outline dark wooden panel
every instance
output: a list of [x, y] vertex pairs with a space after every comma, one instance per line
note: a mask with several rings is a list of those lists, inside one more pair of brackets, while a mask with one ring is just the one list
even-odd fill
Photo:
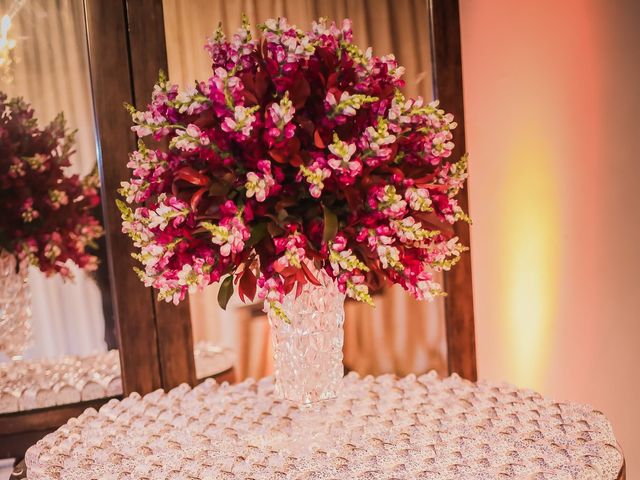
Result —
[[[459, 9], [458, 0], [429, 0], [435, 97], [440, 99], [442, 107], [455, 115], [458, 126], [455, 132], [456, 153], [461, 154], [466, 151], [464, 121]], [[445, 307], [449, 373], [455, 372], [468, 379], [476, 381], [477, 376], [472, 281], [470, 252], [466, 252], [457, 266], [444, 275], [444, 286], [448, 294], [445, 300]], [[457, 222], [455, 232], [463, 244], [470, 245], [469, 226], [463, 222]], [[459, 194], [459, 202], [462, 208], [468, 212], [468, 197], [465, 189]]]
[[91, 79], [97, 127], [100, 145], [99, 154], [109, 267], [112, 273], [111, 286], [116, 316], [123, 380], [123, 387], [125, 394], [135, 391], [145, 394], [162, 386], [152, 294], [139, 280], [133, 269], [136, 262], [131, 258], [132, 246], [130, 240], [121, 233], [120, 215], [115, 204], [120, 183], [130, 175], [127, 167], [128, 155], [135, 145], [133, 135], [130, 130], [131, 119], [123, 107], [123, 102], [133, 102], [133, 98], [129, 58], [125, 4], [121, 1], [85, 0]]
[[23, 480], [27, 479], [27, 471], [26, 466], [24, 461], [20, 461], [17, 465], [16, 464], [13, 471], [9, 479], [10, 480]]
[[112, 398], [104, 398], [96, 400], [28, 411], [5, 414], [0, 415], [0, 458], [22, 458], [28, 448], [46, 435], [65, 423], [71, 418], [79, 416], [85, 409], [90, 408], [98, 409]]
[[168, 390], [186, 382], [192, 386], [196, 384], [196, 377], [192, 326], [188, 301], [184, 301], [178, 306], [156, 301], [156, 323], [158, 338], [158, 344], [162, 375], [163, 388]]
[[[166, 52], [162, 0], [126, 0], [134, 96], [134, 103], [138, 109], [145, 108], [150, 98], [152, 88], [158, 78], [159, 71], [168, 69]], [[158, 340], [158, 348], [161, 367], [162, 383], [163, 388], [170, 389], [182, 383], [195, 385], [196, 381], [193, 347], [193, 337], [189, 306], [187, 300], [178, 306], [156, 301], [154, 305]]]

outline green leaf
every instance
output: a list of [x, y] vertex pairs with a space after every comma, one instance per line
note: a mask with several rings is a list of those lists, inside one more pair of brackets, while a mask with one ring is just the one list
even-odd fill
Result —
[[334, 239], [337, 233], [338, 229], [338, 220], [336, 215], [327, 207], [323, 204], [324, 219], [323, 242], [329, 242]]
[[234, 292], [233, 280], [233, 276], [234, 275], [230, 274], [223, 280], [220, 286], [217, 299], [220, 306], [223, 310], [226, 310], [227, 305], [230, 299]]
[[271, 237], [277, 237], [285, 233], [285, 230], [279, 226], [274, 222], [269, 222], [267, 225], [267, 229]]
[[255, 224], [251, 229], [250, 237], [246, 243], [247, 247], [253, 247], [262, 240], [265, 236], [267, 232], [267, 222], [263, 222]]

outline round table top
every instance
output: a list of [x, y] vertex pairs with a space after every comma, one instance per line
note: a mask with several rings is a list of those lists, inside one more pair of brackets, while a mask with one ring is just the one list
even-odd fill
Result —
[[208, 381], [192, 389], [185, 384], [167, 393], [157, 391], [143, 397], [134, 394], [121, 401], [113, 400], [97, 411], [90, 409], [40, 441], [25, 454], [29, 479], [214, 479], [471, 479], [526, 478], [535, 479], [618, 479], [624, 463], [610, 425], [603, 415], [587, 406], [552, 401], [532, 391], [518, 389], [509, 385], [466, 381], [455, 375], [441, 380], [433, 373], [418, 377], [411, 375], [400, 379], [390, 375], [362, 378], [349, 373], [338, 398], [304, 407], [274, 397], [272, 379], [250, 380], [232, 386]]

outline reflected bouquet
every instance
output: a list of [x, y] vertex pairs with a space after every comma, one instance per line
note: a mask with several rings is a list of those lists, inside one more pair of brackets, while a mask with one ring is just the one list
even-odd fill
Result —
[[130, 157], [131, 179], [121, 185], [123, 229], [139, 249], [134, 255], [143, 265], [137, 272], [146, 285], [158, 288], [160, 297], [178, 304], [187, 294], [222, 279], [219, 301], [224, 308], [236, 285], [241, 299], [264, 298], [267, 308], [279, 310], [284, 294], [300, 292], [304, 283], [318, 284], [317, 272], [324, 270], [348, 296], [371, 304], [370, 289], [395, 282], [419, 299], [430, 299], [442, 293], [431, 272], [450, 269], [465, 248], [452, 233], [452, 223], [468, 219], [455, 198], [466, 177], [466, 157], [451, 163], [453, 116], [438, 108], [438, 102], [425, 104], [422, 99], [408, 99], [401, 92], [403, 71], [392, 55], [377, 57], [353, 44], [349, 19], [340, 26], [322, 20], [314, 22], [312, 30], [304, 33], [281, 18], [259, 25], [260, 37], [254, 40], [247, 22], [227, 41], [220, 28], [205, 47], [212, 60], [212, 76], [181, 91], [161, 74], [146, 112], [129, 107], [137, 135], [165, 141], [153, 149], [141, 141]]
[[97, 267], [97, 258], [86, 250], [87, 246], [95, 246], [94, 241], [104, 232], [99, 222], [91, 212], [100, 202], [98, 191], [99, 185], [97, 173], [93, 173], [83, 178], [67, 172], [73, 152], [73, 134], [68, 133], [62, 113], [45, 128], [39, 128], [32, 108], [20, 98], [8, 99], [7, 95], [0, 91], [0, 200], [3, 210], [0, 220], [0, 249], [15, 255], [19, 261], [25, 260], [48, 275], [58, 273], [65, 277], [73, 276], [67, 261], [73, 262], [89, 272]]

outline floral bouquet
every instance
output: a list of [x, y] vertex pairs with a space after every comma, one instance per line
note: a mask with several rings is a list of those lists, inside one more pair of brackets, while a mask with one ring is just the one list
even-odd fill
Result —
[[379, 57], [354, 45], [349, 19], [339, 27], [320, 19], [309, 32], [301, 31], [282, 18], [260, 24], [260, 38], [254, 39], [245, 18], [242, 28], [227, 41], [220, 28], [205, 47], [212, 59], [212, 77], [181, 91], [161, 74], [146, 112], [130, 108], [137, 136], [166, 140], [153, 149], [141, 141], [129, 161], [133, 177], [121, 185], [123, 229], [133, 240], [142, 268], [137, 272], [144, 283], [159, 290], [159, 297], [177, 303], [189, 293], [222, 279], [219, 300], [224, 309], [236, 286], [241, 299], [264, 298], [266, 307], [286, 320], [281, 302], [289, 292], [300, 293], [305, 283], [319, 284], [318, 274], [330, 276], [340, 291], [357, 300], [372, 303], [370, 291], [390, 282], [399, 284], [418, 299], [430, 299], [442, 293], [431, 272], [451, 269], [465, 249], [453, 234], [452, 223], [468, 219], [455, 198], [466, 177], [466, 157], [451, 163], [453, 116], [438, 108], [438, 103], [406, 98], [401, 92], [403, 70], [391, 55]]
[[90, 271], [97, 267], [97, 257], [87, 252], [87, 246], [95, 246], [94, 241], [104, 233], [98, 220], [92, 215], [92, 211], [100, 202], [98, 191], [99, 181], [95, 172], [83, 178], [66, 172], [73, 150], [73, 134], [68, 133], [62, 113], [45, 128], [39, 128], [32, 108], [20, 98], [8, 99], [6, 94], [0, 92], [0, 203], [3, 207], [3, 213], [0, 217], [0, 250], [15, 256], [19, 262], [25, 261], [37, 267], [47, 275], [58, 273], [65, 277], [73, 276], [67, 261], [75, 262], [80, 268]]

